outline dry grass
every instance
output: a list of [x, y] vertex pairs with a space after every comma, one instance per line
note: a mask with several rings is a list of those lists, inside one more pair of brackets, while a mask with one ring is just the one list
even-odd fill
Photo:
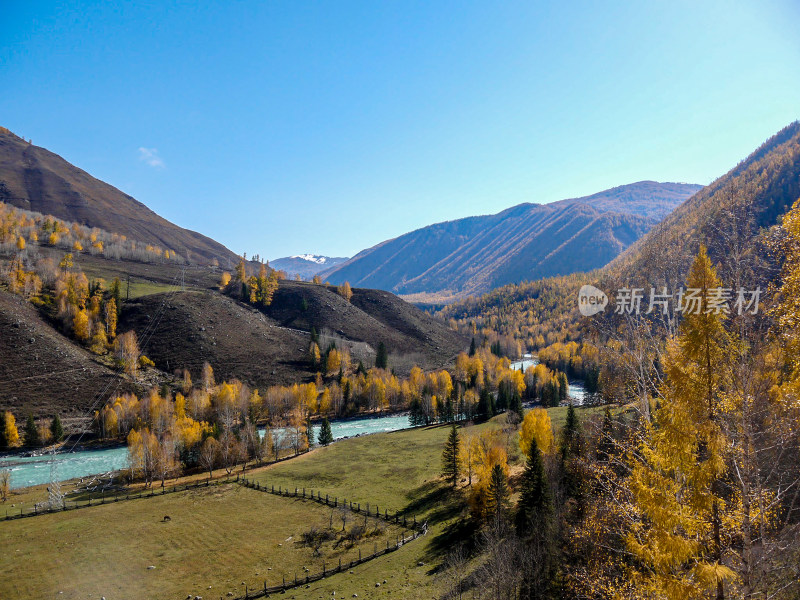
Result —
[[[313, 550], [299, 545], [298, 540], [311, 526], [328, 527], [332, 511], [313, 502], [283, 498], [229, 484], [105, 506], [0, 523], [0, 571], [0, 598], [35, 599], [50, 597], [63, 599], [94, 598], [120, 599], [185, 598], [188, 594], [215, 597], [244, 593], [243, 581], [252, 586], [274, 585], [302, 574], [305, 565], [313, 572], [321, 571], [323, 559], [328, 566], [357, 557], [359, 547], [334, 549], [331, 541], [322, 548], [322, 556], [313, 556]], [[367, 538], [360, 543], [365, 555], [372, 552], [375, 543], [385, 546], [387, 539], [395, 539], [398, 529], [384, 527], [383, 534]], [[376, 523], [371, 518], [368, 530], [374, 531]], [[171, 521], [161, 521], [168, 514]]]

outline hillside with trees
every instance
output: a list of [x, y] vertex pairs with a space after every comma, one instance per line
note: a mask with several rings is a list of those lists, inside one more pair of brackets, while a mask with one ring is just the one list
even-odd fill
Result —
[[90, 228], [98, 228], [147, 243], [173, 249], [190, 262], [207, 264], [215, 260], [224, 266], [237, 260], [236, 255], [219, 243], [201, 234], [184, 229], [164, 219], [130, 196], [69, 163], [55, 153], [34, 145], [0, 126], [0, 200], [18, 208], [45, 214]]

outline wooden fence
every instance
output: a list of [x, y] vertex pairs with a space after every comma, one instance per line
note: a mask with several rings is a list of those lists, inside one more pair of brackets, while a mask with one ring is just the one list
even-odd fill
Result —
[[245, 588], [245, 595], [235, 600], [248, 600], [265, 597], [297, 587], [322, 580], [326, 577], [339, 573], [399, 549], [404, 545], [427, 533], [427, 521], [418, 524], [415, 516], [410, 519], [398, 512], [391, 513], [385, 508], [382, 514], [378, 505], [373, 508], [367, 503], [363, 508], [361, 504], [325, 494], [311, 490], [307, 493], [305, 488], [286, 488], [263, 484], [240, 477], [238, 483], [252, 489], [285, 497], [301, 498], [319, 503], [332, 508], [343, 508], [359, 514], [402, 526], [410, 530], [410, 535], [398, 536], [395, 541], [387, 540], [385, 548], [378, 549], [364, 557], [359, 549], [359, 558], [342, 563], [341, 559], [329, 569], [323, 561], [322, 570], [315, 574], [307, 574], [298, 578], [295, 573], [294, 579], [287, 580], [285, 576], [280, 584], [268, 586], [266, 580], [260, 588]]

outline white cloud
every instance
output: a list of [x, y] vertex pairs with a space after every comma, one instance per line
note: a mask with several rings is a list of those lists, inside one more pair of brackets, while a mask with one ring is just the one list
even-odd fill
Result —
[[154, 168], [165, 168], [165, 164], [163, 160], [159, 155], [157, 148], [149, 148], [141, 147], [138, 149], [139, 153], [139, 159]]

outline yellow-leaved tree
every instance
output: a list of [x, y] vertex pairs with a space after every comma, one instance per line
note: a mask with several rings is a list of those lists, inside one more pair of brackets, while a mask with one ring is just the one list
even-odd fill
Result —
[[698, 302], [686, 307], [678, 336], [668, 341], [664, 368], [665, 374], [660, 408], [654, 413], [654, 422], [644, 422], [641, 442], [631, 454], [631, 476], [629, 481], [636, 518], [625, 540], [627, 548], [638, 561], [631, 576], [645, 597], [682, 600], [713, 595], [723, 599], [725, 582], [734, 578], [734, 572], [722, 563], [723, 543], [721, 537], [726, 500], [722, 487], [728, 441], [720, 424], [725, 408], [725, 383], [728, 379], [728, 354], [734, 351], [734, 343], [724, 326], [725, 313], [716, 310], [710, 301], [713, 291], [723, 287], [705, 250], [702, 246], [690, 270], [686, 288], [697, 291]]
[[546, 410], [539, 408], [534, 408], [526, 413], [521, 425], [519, 433], [519, 446], [524, 456], [528, 456], [530, 451], [531, 440], [535, 438], [539, 450], [544, 454], [550, 454], [554, 447], [554, 438], [551, 420]]

